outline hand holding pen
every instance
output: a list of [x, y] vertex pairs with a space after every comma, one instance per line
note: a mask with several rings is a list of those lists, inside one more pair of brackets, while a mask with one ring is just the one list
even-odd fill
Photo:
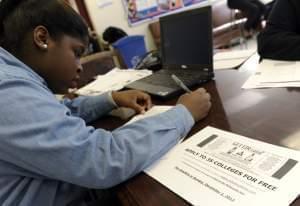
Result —
[[[191, 114], [196, 122], [199, 120], [203, 119], [208, 113], [211, 107], [211, 99], [210, 95], [204, 88], [200, 88], [194, 91], [189, 90], [183, 83], [184, 82], [180, 81], [182, 83], [181, 86], [187, 93], [186, 93], [179, 97], [177, 104], [181, 104], [185, 106]], [[175, 80], [172, 74], [172, 78], [173, 78], [175, 82], [176, 77], [174, 74], [175, 78]], [[179, 84], [179, 83], [180, 82], [176, 83]]]
[[193, 92], [178, 78], [175, 74], [172, 74], [171, 77], [175, 82], [176, 84], [182, 88], [185, 92], [189, 93]]

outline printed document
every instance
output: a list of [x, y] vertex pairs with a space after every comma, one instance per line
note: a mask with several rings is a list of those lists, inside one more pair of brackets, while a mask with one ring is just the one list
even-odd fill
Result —
[[298, 151], [266, 143], [235, 134], [210, 127], [207, 127], [182, 143], [176, 146], [165, 156], [145, 171], [149, 175], [189, 202], [193, 205], [200, 206], [222, 205], [223, 206], [241, 206], [274, 205], [279, 206], [288, 205], [298, 196], [300, 191], [297, 183], [300, 178], [300, 166], [299, 164], [300, 156]]
[[281, 61], [264, 59], [261, 63], [256, 65], [256, 69], [255, 73], [251, 76], [249, 78], [244, 84], [241, 88], [248, 89], [256, 88], [279, 87], [300, 87], [300, 61]]
[[97, 95], [110, 91], [114, 91], [122, 89], [124, 86], [132, 82], [145, 77], [153, 73], [149, 70], [142, 70], [124, 69], [114, 68], [114, 69], [103, 75], [98, 75], [96, 79], [96, 80], [85, 86], [77, 90], [76, 93], [80, 95], [91, 95], [89, 96]]

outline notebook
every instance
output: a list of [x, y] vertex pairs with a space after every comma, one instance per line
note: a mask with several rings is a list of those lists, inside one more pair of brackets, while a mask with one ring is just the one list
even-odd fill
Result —
[[152, 95], [161, 97], [162, 98], [168, 98], [183, 92], [182, 88], [177, 85], [171, 77], [173, 73], [189, 87], [192, 87], [211, 80], [214, 76], [213, 71], [212, 24], [211, 5], [166, 16], [160, 18], [161, 44], [162, 69], [145, 78], [136, 81], [126, 85], [126, 88], [142, 90]]

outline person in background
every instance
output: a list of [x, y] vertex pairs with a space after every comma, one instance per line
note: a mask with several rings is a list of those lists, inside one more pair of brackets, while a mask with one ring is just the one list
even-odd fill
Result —
[[[90, 189], [106, 189], [118, 184], [137, 174], [163, 155], [188, 133], [195, 122], [205, 117], [211, 108], [210, 95], [203, 89], [198, 89], [179, 98], [176, 106], [164, 113], [123, 126], [112, 131], [97, 129], [87, 124], [114, 109], [121, 106], [132, 108], [138, 113], [142, 113], [151, 107], [151, 99], [147, 94], [133, 90], [117, 92], [109, 92], [99, 96], [64, 99], [61, 103], [56, 99], [54, 93], [66, 93], [68, 89], [76, 87], [82, 67], [80, 63], [80, 58], [88, 45], [88, 29], [81, 17], [63, 0], [2, 0], [0, 4], [0, 95], [4, 98], [0, 98], [0, 205], [37, 206], [80, 206], [93, 204], [88, 197]], [[106, 205], [99, 201], [96, 205]]]
[[259, 35], [257, 40], [258, 44], [258, 52], [261, 57], [264, 58], [279, 60], [300, 60], [300, 0], [276, 0], [267, 22], [266, 27]]
[[264, 4], [258, 0], [227, 0], [228, 7], [232, 9], [237, 9], [244, 13], [246, 15], [247, 19], [245, 26], [244, 26], [247, 31], [254, 30], [260, 25], [261, 21], [262, 18], [266, 11], [266, 8]]
[[104, 30], [104, 31], [102, 35], [104, 42], [105, 40], [108, 44], [112, 44], [114, 43], [120, 39], [126, 36], [128, 36], [128, 35], [123, 29], [116, 27], [110, 26], [108, 27]]
[[89, 28], [88, 27], [89, 37], [89, 42], [87, 48], [87, 54], [91, 54], [99, 52], [102, 50], [99, 43], [98, 38], [98, 37], [97, 33]]

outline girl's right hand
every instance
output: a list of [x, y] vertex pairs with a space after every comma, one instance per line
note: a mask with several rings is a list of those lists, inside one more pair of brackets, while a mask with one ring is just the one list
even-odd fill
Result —
[[189, 110], [195, 121], [196, 122], [204, 118], [208, 113], [211, 107], [211, 98], [209, 93], [203, 88], [200, 88], [190, 93], [182, 94], [184, 95], [180, 96], [177, 102], [177, 104], [181, 104], [183, 105]]

